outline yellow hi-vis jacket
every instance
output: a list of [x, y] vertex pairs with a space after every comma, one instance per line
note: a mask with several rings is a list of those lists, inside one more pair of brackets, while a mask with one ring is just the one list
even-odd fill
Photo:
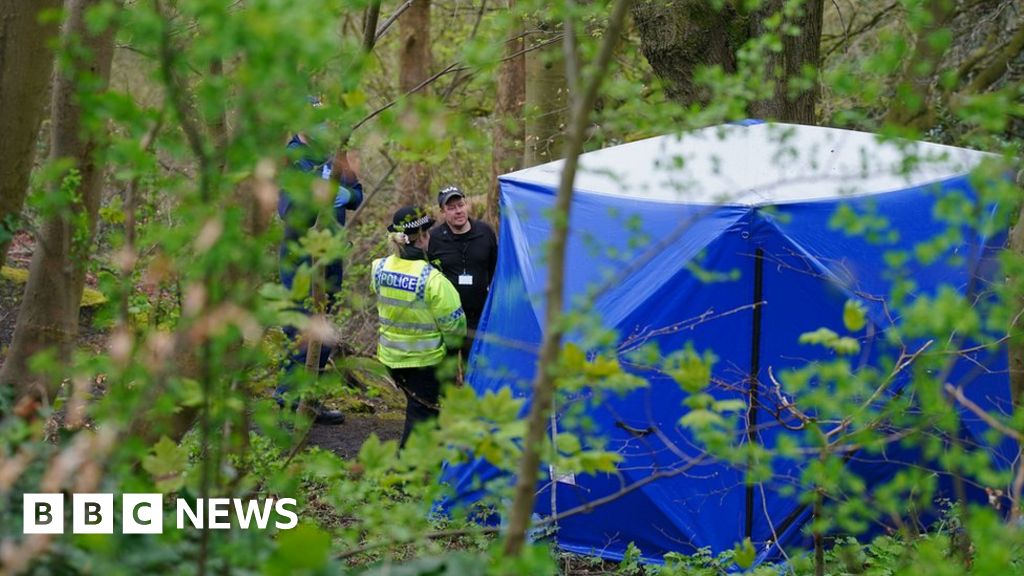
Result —
[[458, 293], [446, 277], [424, 260], [408, 260], [394, 255], [374, 260], [372, 266], [371, 288], [376, 295], [379, 321], [378, 358], [388, 368], [408, 368], [434, 366], [440, 363], [446, 355], [446, 348], [459, 348], [466, 334], [467, 324]]

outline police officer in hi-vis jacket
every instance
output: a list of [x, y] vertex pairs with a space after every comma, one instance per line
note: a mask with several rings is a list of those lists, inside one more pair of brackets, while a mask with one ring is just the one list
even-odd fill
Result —
[[403, 390], [407, 399], [406, 418], [400, 445], [404, 446], [415, 425], [437, 416], [440, 386], [435, 370], [445, 358], [449, 349], [457, 351], [466, 335], [466, 320], [457, 290], [444, 275], [428, 263], [426, 254], [433, 220], [421, 207], [406, 206], [396, 212], [388, 229], [394, 250], [394, 255], [372, 261], [371, 288], [376, 295], [379, 321], [378, 358], [389, 370], [396, 384]]

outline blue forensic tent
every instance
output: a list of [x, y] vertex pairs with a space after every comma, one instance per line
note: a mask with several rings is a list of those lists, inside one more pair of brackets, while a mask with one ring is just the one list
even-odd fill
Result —
[[[565, 289], [567, 308], [587, 299], [602, 325], [616, 330], [620, 352], [655, 342], [663, 353], [683, 348], [687, 342], [717, 355], [710, 392], [716, 399], [739, 399], [750, 407], [736, 435], [771, 448], [788, 432], [779, 422], [787, 416], [770, 376], [817, 360], [834, 358], [826, 348], [798, 343], [800, 335], [825, 326], [843, 334], [843, 305], [852, 298], [866, 307], [870, 328], [858, 333], [868, 364], [894, 354], [884, 335], [893, 322], [887, 302], [897, 276], [913, 282], [912, 296], [934, 295], [940, 284], [983, 299], [1005, 231], [963, 228], [953, 242], [929, 242], [948, 231], [950, 223], [939, 216], [959, 199], [975, 199], [968, 173], [989, 154], [928, 143], [882, 142], [875, 135], [836, 129], [748, 121], [616, 146], [581, 155], [571, 214]], [[663, 373], [643, 371], [648, 386], [623, 396], [610, 395], [588, 411], [596, 434], [624, 458], [616, 474], [574, 475], [548, 469], [548, 481], [539, 483], [536, 512], [541, 517], [591, 503], [639, 482], [641, 486], [617, 499], [559, 522], [554, 538], [561, 549], [618, 560], [631, 541], [652, 561], [671, 551], [690, 553], [703, 546], [720, 553], [748, 537], [769, 558], [779, 546], [802, 545], [809, 511], [785, 485], [798, 485], [803, 462], [775, 462], [774, 480], [747, 487], [742, 469], [712, 460], [690, 460], [699, 454], [679, 420], [686, 412], [680, 387]], [[480, 393], [510, 386], [517, 394], [528, 394], [542, 332], [550, 219], [563, 163], [559, 160], [500, 177], [502, 211], [498, 268], [471, 360], [468, 382]], [[967, 395], [985, 409], [1005, 409], [1009, 402], [1004, 352], [978, 350], [963, 356], [948, 381], [968, 382]], [[904, 464], [920, 465], [923, 457], [894, 443], [884, 455], [855, 454], [846, 465], [870, 486], [889, 479]], [[509, 483], [484, 462], [449, 469], [458, 502], [471, 502], [493, 482]], [[941, 256], [925, 265], [912, 257], [896, 275], [887, 273], [886, 252], [913, 249], [928, 242]], [[842, 205], [871, 223], [859, 234], [850, 234], [831, 224]], [[983, 444], [984, 423], [965, 413], [964, 441]], [[993, 458], [1005, 465], [1008, 447], [992, 447]], [[558, 413], [551, 430], [557, 434], [563, 412]], [[645, 484], [646, 477], [671, 474]], [[889, 391], [898, 394], [902, 380]]]

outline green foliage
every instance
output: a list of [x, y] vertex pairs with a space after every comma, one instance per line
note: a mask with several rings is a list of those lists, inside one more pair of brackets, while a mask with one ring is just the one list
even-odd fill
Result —
[[281, 575], [303, 573], [317, 573], [326, 567], [331, 546], [331, 535], [313, 525], [303, 523], [294, 529], [284, 532], [278, 537], [275, 548], [265, 569], [265, 574], [272, 575]]
[[671, 353], [665, 359], [664, 363], [666, 373], [674, 379], [684, 391], [691, 393], [699, 393], [710, 383], [712, 367], [718, 358], [708, 349], [702, 355], [696, 352], [691, 343], [687, 343], [686, 347], [682, 350]]
[[854, 300], [847, 300], [844, 306], [843, 320], [844, 326], [849, 332], [857, 332], [864, 328], [866, 324], [866, 310], [864, 306], [861, 302]]
[[799, 339], [800, 344], [810, 344], [823, 346], [832, 350], [838, 354], [847, 355], [857, 354], [860, 350], [860, 343], [855, 339], [848, 337], [841, 336], [832, 330], [827, 328], [822, 327], [814, 331], [802, 334]]
[[[440, 519], [432, 506], [451, 489], [439, 482], [441, 465], [481, 458], [506, 473], [516, 472], [526, 434], [521, 381], [480, 395], [467, 386], [446, 389], [438, 426], [418, 429], [399, 458], [396, 443], [372, 436], [348, 460], [318, 449], [292, 450], [307, 422], [266, 400], [288, 347], [274, 327], [316, 328], [297, 307], [307, 304], [313, 279], [328, 262], [345, 262], [348, 280], [335, 309], [347, 343], [372, 354], [374, 314], [364, 289], [369, 257], [385, 252], [380, 226], [396, 194], [387, 181], [356, 227], [340, 230], [326, 224], [308, 231], [291, 248], [316, 262], [300, 266], [291, 291], [277, 283], [275, 251], [282, 225], [253, 228], [254, 212], [273, 213], [279, 188], [289, 191], [298, 220], [329, 210], [330, 192], [309, 175], [285, 168], [300, 159], [282, 148], [289, 133], [305, 132], [315, 154], [327, 155], [344, 139], [364, 151], [366, 184], [378, 184], [393, 163], [421, 162], [434, 168], [435, 182], [453, 181], [476, 193], [489, 187], [494, 74], [519, 17], [556, 22], [572, 13], [583, 77], [589, 75], [608, 16], [610, 2], [517, 2], [514, 11], [434, 4], [434, 72], [458, 60], [460, 72], [444, 75], [420, 98], [400, 98], [393, 73], [399, 40], [393, 30], [368, 58], [358, 44], [365, 0], [313, 0], [300, 6], [274, 0], [191, 0], [175, 3], [100, 4], [86, 16], [91, 30], [116, 22], [122, 50], [113, 90], [100, 94], [83, 77], [80, 92], [85, 131], [112, 130], [98, 157], [116, 193], [100, 208], [100, 282], [108, 301], [95, 315], [115, 334], [108, 349], [59, 364], [54, 353], [39, 354], [31, 365], [69, 391], [47, 410], [66, 416], [77, 391], [90, 398], [83, 427], [47, 431], [42, 422], [6, 417], [0, 423], [1, 537], [17, 548], [17, 502], [57, 473], [51, 462], [79, 461], [98, 432], [117, 435], [85, 459], [103, 466], [60, 478], [56, 490], [82, 487], [97, 491], [298, 498], [301, 523], [293, 531], [170, 531], [158, 536], [59, 536], [30, 565], [28, 573], [195, 573], [203, 560], [208, 573], [557, 574], [549, 541], [536, 541], [515, 559], [502, 555], [500, 541], [474, 521], [506, 510], [512, 489], [502, 480], [479, 486], [489, 494], [476, 506]], [[634, 234], [625, 249], [610, 250], [598, 231], [586, 235], [587, 250], [612, 262], [605, 284], [588, 293], [563, 320], [571, 337], [551, 370], [558, 385], [558, 418], [542, 449], [542, 469], [562, 475], [615, 473], [622, 456], [595, 432], [586, 410], [647, 386], [647, 373], [668, 376], [685, 394], [675, 426], [695, 455], [736, 467], [747, 486], [780, 485], [796, 502], [825, 509], [808, 529], [827, 535], [826, 574], [1009, 574], [1022, 572], [1021, 531], [995, 511], [1013, 478], [989, 456], [952, 442], [963, 428], [962, 412], [942, 390], [957, 357], [975, 361], [979, 351], [995, 350], [1017, 313], [1024, 264], [1019, 254], [1001, 253], [1006, 286], [917, 286], [910, 269], [963, 262], [975, 256], [957, 251], [967, 240], [996, 236], [1017, 218], [1021, 196], [995, 161], [969, 177], [980, 198], [944, 193], [929, 216], [948, 224], [945, 232], [903, 252], [888, 216], [875, 207], [838, 209], [828, 228], [887, 249], [884, 275], [895, 287], [889, 295], [865, 295], [852, 286], [840, 317], [799, 337], [802, 344], [827, 348], [836, 358], [760, 373], [760, 411], [775, 412], [766, 444], [747, 442], [746, 401], [721, 392], [735, 385], [721, 377], [737, 369], [697, 342], [666, 352], [603, 327], [591, 304], [661, 240], [647, 235], [638, 221], [621, 223]], [[935, 112], [940, 121], [927, 137], [1019, 153], [1012, 131], [1024, 116], [1019, 85], [965, 94], [957, 70], [945, 70], [935, 85], [956, 96], [937, 107], [903, 77], [918, 35], [935, 51], [957, 40], [948, 28], [929, 34], [927, 3], [903, 3], [872, 30], [843, 26], [841, 37], [872, 49], [825, 54], [820, 107], [827, 123], [877, 129], [890, 136], [919, 136], [917, 127], [878, 124], [891, 107]], [[725, 64], [700, 67], [694, 80], [710, 94], [706, 107], [675, 104], [651, 73], [632, 29], [616, 56], [588, 130], [587, 149], [748, 116], [749, 104], [773, 93], [770, 63], [800, 31], [790, 22], [802, 3], [790, 1], [760, 23], [768, 33], [745, 42], [735, 55], [735, 71]], [[641, 551], [631, 544], [615, 572], [626, 575], [813, 574], [813, 558], [790, 549], [788, 567], [753, 565], [763, 543], [743, 539], [727, 550], [668, 554], [662, 566], [645, 566]], [[82, 173], [64, 159], [35, 171], [27, 221], [72, 213]], [[993, 493], [993, 506], [954, 506], [934, 525], [922, 519], [935, 505], [940, 477], [960, 473]], [[908, 468], [871, 487], [847, 466], [849, 459], [883, 460], [894, 446], [919, 450], [936, 469]], [[292, 375], [288, 396], [309, 399], [340, 388], [339, 376]], [[741, 272], [705, 268], [698, 257], [686, 265], [690, 274], [705, 282], [736, 281]], [[752, 19], [762, 1], [714, 3]], [[807, 66], [787, 83], [792, 94], [814, 87]], [[901, 164], [907, 170], [929, 162], [908, 146]], [[173, 428], [175, 418], [201, 416], [189, 435]], [[353, 133], [353, 125], [397, 97], [397, 103]], [[894, 530], [866, 542], [859, 535], [882, 524]], [[856, 25], [879, 8], [855, 2]], [[77, 216], [70, 224], [79, 244], [89, 222]], [[1017, 430], [1022, 426], [1017, 413], [992, 416]], [[878, 337], [874, 323], [888, 317], [897, 324]], [[963, 538], [971, 541], [967, 562], [954, 555]], [[15, 408], [7, 393], [0, 395], [0, 413]], [[311, 93], [324, 97], [320, 109], [306, 104]], [[135, 186], [134, 207], [120, 192]]]
[[187, 453], [175, 443], [165, 436], [154, 445], [152, 454], [144, 459], [142, 463], [143, 469], [152, 475], [155, 487], [162, 492], [175, 492], [181, 489], [185, 484], [184, 474], [188, 461]]

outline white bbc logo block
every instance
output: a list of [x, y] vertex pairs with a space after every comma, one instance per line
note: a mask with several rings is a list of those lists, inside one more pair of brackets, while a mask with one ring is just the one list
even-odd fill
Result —
[[63, 507], [64, 503], [64, 495], [60, 493], [53, 494], [49, 493], [42, 494], [26, 493], [23, 496], [23, 534], [62, 534], [64, 521]]
[[127, 534], [159, 534], [163, 532], [163, 496], [158, 493], [127, 493], [122, 496], [122, 533]]
[[114, 511], [113, 494], [84, 493], [82, 494], [74, 494], [72, 505], [73, 532], [79, 534], [113, 534], [114, 520]]

